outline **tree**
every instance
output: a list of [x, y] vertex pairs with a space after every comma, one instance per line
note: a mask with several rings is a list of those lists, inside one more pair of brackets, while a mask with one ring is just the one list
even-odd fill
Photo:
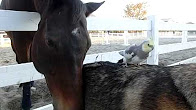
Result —
[[127, 4], [125, 10], [124, 8], [125, 16], [126, 17], [131, 17], [141, 20], [146, 19], [146, 13], [147, 15], [146, 6], [147, 3], [145, 2], [141, 2], [143, 3], [131, 4]]

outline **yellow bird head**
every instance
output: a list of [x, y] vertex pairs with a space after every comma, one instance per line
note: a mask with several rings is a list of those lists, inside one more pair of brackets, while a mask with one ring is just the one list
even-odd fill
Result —
[[154, 41], [151, 39], [148, 40], [143, 42], [142, 45], [142, 50], [145, 52], [151, 52], [154, 48]]

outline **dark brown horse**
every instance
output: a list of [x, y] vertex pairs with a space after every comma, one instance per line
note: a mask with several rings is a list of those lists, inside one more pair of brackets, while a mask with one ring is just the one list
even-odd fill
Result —
[[[83, 98], [82, 97], [82, 71], [83, 61], [87, 51], [91, 44], [87, 29], [86, 17], [91, 13], [101, 6], [102, 3], [92, 3], [84, 4], [79, 0], [47, 0], [43, 3], [39, 0], [35, 0], [35, 4], [36, 8], [41, 15], [41, 20], [39, 24], [39, 28], [37, 32], [34, 37], [32, 47], [32, 59], [35, 66], [38, 71], [44, 74], [50, 91], [52, 95], [54, 108], [60, 110], [80, 110], [82, 107]], [[45, 5], [40, 5], [40, 4], [44, 4]]]
[[[26, 63], [31, 61], [30, 54], [30, 49], [33, 39], [35, 32], [7, 32], [8, 35], [11, 40], [11, 44], [12, 48], [16, 55], [16, 60], [19, 64], [22, 63]], [[1, 9], [11, 10], [22, 11], [28, 11], [32, 12], [35, 11], [34, 5], [33, 1], [29, 0], [17, 0], [19, 1], [13, 0], [2, 0], [1, 7]], [[23, 91], [22, 104], [22, 108], [25, 110], [29, 110], [31, 107], [31, 102], [30, 98], [31, 92], [30, 90], [32, 82], [28, 82], [26, 83], [20, 84], [23, 85]]]
[[[53, 104], [55, 109], [62, 110], [81, 110], [83, 102], [82, 93], [82, 70], [83, 62], [85, 55], [91, 44], [87, 29], [86, 17], [101, 6], [103, 3], [90, 3], [84, 4], [79, 0], [3, 0], [1, 6], [2, 9], [7, 9], [21, 11], [35, 11], [41, 14], [41, 20], [37, 32], [8, 32], [9, 37], [11, 38], [13, 51], [16, 53], [18, 63], [23, 63], [28, 62], [32, 60], [37, 70], [45, 75], [48, 86], [53, 98]], [[23, 109], [30, 109], [29, 94], [28, 95], [28, 99], [24, 99], [29, 103], [22, 104], [24, 105]], [[28, 83], [28, 90], [30, 89]]]

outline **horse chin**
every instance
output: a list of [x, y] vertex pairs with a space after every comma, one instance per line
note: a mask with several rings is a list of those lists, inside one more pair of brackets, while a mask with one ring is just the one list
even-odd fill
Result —
[[[44, 53], [44, 50], [38, 52], [39, 48], [33, 48], [33, 57], [32, 57], [34, 65], [38, 71], [44, 74], [47, 84], [54, 101], [53, 102], [54, 108], [57, 110], [78, 110], [81, 108], [82, 104], [82, 73], [83, 59], [81, 59], [75, 60], [78, 58], [68, 57], [70, 58], [60, 57], [56, 57], [54, 54], [54, 52], [50, 54], [51, 56], [47, 55], [50, 57], [45, 57], [45, 53], [43, 56], [43, 57], [36, 53], [36, 52], [40, 53]], [[62, 55], [57, 55], [60, 56], [64, 56]]]
[[44, 74], [49, 89], [52, 95], [53, 99], [53, 104], [55, 109], [58, 110], [78, 110], [81, 108], [82, 104], [82, 69], [79, 65], [79, 67], [72, 68], [64, 67], [66, 68], [53, 68], [53, 72], [52, 70], [50, 74]]

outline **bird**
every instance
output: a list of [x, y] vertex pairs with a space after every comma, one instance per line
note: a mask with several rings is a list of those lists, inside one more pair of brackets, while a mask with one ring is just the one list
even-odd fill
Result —
[[119, 52], [120, 55], [123, 56], [123, 63], [125, 63], [125, 67], [127, 67], [127, 64], [135, 64], [139, 65], [142, 62], [146, 60], [149, 55], [149, 54], [154, 48], [154, 43], [152, 39], [147, 39], [149, 40], [146, 40], [139, 45], [132, 45], [128, 47], [124, 50]]

